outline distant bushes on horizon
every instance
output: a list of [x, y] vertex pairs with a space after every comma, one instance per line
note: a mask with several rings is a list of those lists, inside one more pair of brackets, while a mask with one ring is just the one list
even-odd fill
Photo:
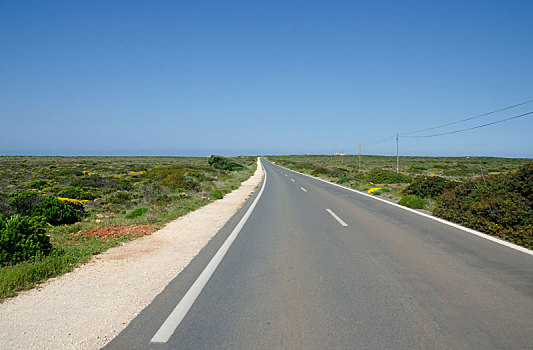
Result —
[[225, 157], [215, 155], [211, 155], [209, 159], [208, 158], [208, 163], [211, 167], [222, 170], [231, 170], [229, 171], [237, 170], [241, 170], [246, 168], [242, 165]]

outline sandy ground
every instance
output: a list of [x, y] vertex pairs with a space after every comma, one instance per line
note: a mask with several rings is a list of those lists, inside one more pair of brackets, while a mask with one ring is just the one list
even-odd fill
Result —
[[218, 231], [236, 212], [259, 185], [263, 176], [263, 168], [258, 163], [258, 170], [236, 190], [226, 195], [223, 199], [215, 201], [168, 224], [153, 234], [109, 250], [72, 272], [49, 281], [38, 288], [25, 292], [0, 304], [0, 348], [5, 349], [99, 349], [110, 341], [176, 277]]

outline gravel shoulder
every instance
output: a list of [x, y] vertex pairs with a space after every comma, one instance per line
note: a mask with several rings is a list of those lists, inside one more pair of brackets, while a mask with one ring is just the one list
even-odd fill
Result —
[[256, 172], [237, 189], [220, 199], [169, 223], [158, 231], [110, 250], [93, 258], [90, 262], [65, 275], [55, 278], [32, 290], [25, 292], [0, 304], [0, 343], [3, 349], [99, 349], [121, 332], [135, 316], [149, 304], [188, 264], [208, 242], [242, 206], [260, 184], [264, 173], [259, 161]]

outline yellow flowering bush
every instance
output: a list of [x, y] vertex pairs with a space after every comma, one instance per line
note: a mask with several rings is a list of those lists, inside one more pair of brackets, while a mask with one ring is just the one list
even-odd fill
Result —
[[380, 187], [372, 187], [374, 188], [370, 188], [367, 192], [369, 194], [373, 193], [374, 192], [383, 189]]
[[76, 204], [82, 204], [82, 205], [88, 202], [88, 200], [82, 200], [67, 198], [61, 197], [57, 197], [57, 199], [62, 201], [71, 203]]

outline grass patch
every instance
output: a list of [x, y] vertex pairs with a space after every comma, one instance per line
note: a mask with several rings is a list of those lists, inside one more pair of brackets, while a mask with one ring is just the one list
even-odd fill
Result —
[[131, 219], [139, 217], [144, 215], [148, 210], [148, 208], [144, 208], [140, 207], [142, 208], [137, 208], [125, 215], [126, 220], [127, 219]]
[[421, 198], [414, 196], [409, 195], [404, 197], [398, 202], [398, 204], [414, 209], [423, 209], [427, 207], [428, 203], [427, 201]]
[[3, 299], [14, 296], [19, 292], [33, 287], [37, 284], [42, 282], [49, 278], [54, 277], [69, 271], [75, 266], [83, 260], [78, 257], [63, 255], [52, 255], [37, 261], [31, 262], [25, 262], [11, 266], [2, 267], [0, 271], [0, 299]]
[[221, 199], [223, 198], [223, 194], [220, 190], [216, 189], [217, 190], [212, 191], [210, 194], [211, 197], [215, 199]]

